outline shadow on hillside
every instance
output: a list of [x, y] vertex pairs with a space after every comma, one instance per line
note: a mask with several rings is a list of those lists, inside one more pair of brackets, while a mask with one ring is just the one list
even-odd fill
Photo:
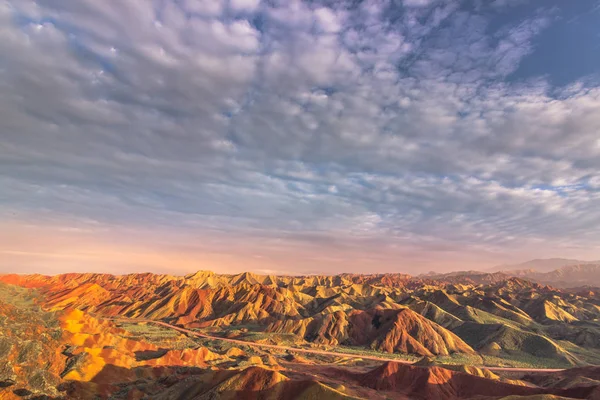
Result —
[[[79, 382], [73, 381], [65, 383], [60, 388], [66, 398], [81, 398], [85, 394], [93, 393], [101, 399], [117, 399], [142, 398], [178, 400], [193, 400], [205, 395], [212, 399], [231, 398], [251, 400], [270, 399], [293, 399], [302, 393], [310, 398], [345, 399], [349, 398], [329, 387], [319, 384], [312, 380], [279, 380], [279, 373], [258, 367], [249, 367], [243, 370], [214, 370], [196, 367], [144, 366], [130, 369], [107, 364], [90, 382]], [[321, 376], [325, 382], [330, 381], [343, 382], [346, 387], [360, 387], [387, 394], [389, 398], [404, 397], [415, 399], [457, 400], [462, 399], [486, 399], [513, 396], [553, 395], [577, 399], [591, 399], [600, 398], [600, 385], [580, 386], [564, 389], [520, 386], [436, 367], [432, 368], [400, 365], [391, 365], [387, 363], [366, 373], [352, 372], [346, 369], [333, 367], [317, 368], [313, 371], [317, 377]]]
[[302, 394], [311, 399], [343, 400], [350, 398], [329, 387], [320, 384], [313, 380], [289, 380], [278, 372], [255, 366], [240, 370], [215, 370], [192, 367], [138, 367], [131, 369], [107, 365], [89, 382], [69, 382], [62, 387], [67, 398], [77, 398], [83, 393], [94, 393], [100, 399], [123, 399], [140, 398], [158, 400], [192, 400], [201, 398], [220, 399], [220, 398], [250, 400], [284, 400], [297, 398]]
[[157, 350], [150, 350], [136, 351], [135, 353], [135, 357], [136, 361], [145, 361], [159, 358], [163, 356], [170, 350], [167, 349], [161, 348]]
[[410, 398], [421, 399], [480, 399], [499, 398], [513, 396], [552, 395], [576, 399], [593, 399], [600, 398], [600, 385], [576, 386], [564, 389], [522, 386], [476, 376], [461, 372], [452, 371], [437, 367], [409, 366], [390, 362], [365, 373], [356, 373], [334, 368], [328, 368], [322, 371], [326, 375], [335, 375], [347, 382], [351, 382], [360, 386], [373, 389], [379, 392], [401, 393]]
[[[214, 372], [208, 369], [196, 367], [162, 366], [143, 366], [130, 369], [113, 365], [107, 364], [88, 382], [76, 381], [68, 381], [61, 384], [59, 390], [64, 393], [64, 398], [71, 399], [82, 398], [86, 395], [93, 394], [99, 399], [154, 398], [159, 393], [182, 381], [188, 380]], [[179, 399], [186, 399], [189, 397], [175, 397]]]

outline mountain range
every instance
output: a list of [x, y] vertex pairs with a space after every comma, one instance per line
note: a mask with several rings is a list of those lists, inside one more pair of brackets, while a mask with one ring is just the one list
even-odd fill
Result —
[[490, 269], [488, 272], [512, 271], [519, 270], [532, 270], [538, 272], [550, 272], [564, 267], [576, 265], [600, 264], [600, 261], [585, 261], [572, 259], [554, 258], [547, 259], [535, 259], [520, 263], [514, 264], [505, 264], [496, 266]]
[[600, 261], [585, 261], [562, 259], [538, 259], [519, 264], [509, 265], [504, 265], [494, 268], [490, 273], [499, 272], [508, 276], [519, 277], [533, 281], [562, 288], [569, 288], [587, 286], [600, 286]]
[[[241, 398], [391, 398], [482, 399], [532, 395], [595, 398], [600, 392], [600, 373], [591, 366], [600, 362], [600, 292], [592, 287], [564, 289], [541, 282], [552, 278], [559, 282], [579, 282], [576, 272], [590, 276], [597, 272], [599, 265], [588, 264], [564, 267], [552, 272], [528, 272], [516, 277], [506, 272], [461, 272], [413, 277], [405, 274], [344, 274], [332, 276], [281, 276], [247, 273], [223, 275], [204, 270], [184, 276], [153, 274], [124, 274], [2, 275], [0, 280], [3, 332], [0, 341], [0, 353], [9, 361], [0, 368], [0, 399], [45, 397], [50, 398], [196, 399]], [[539, 282], [531, 281], [527, 274], [537, 274]], [[587, 379], [577, 380], [572, 368]]]

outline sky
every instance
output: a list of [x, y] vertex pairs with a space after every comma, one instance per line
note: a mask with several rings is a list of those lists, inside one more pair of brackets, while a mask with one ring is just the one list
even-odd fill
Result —
[[149, 271], [178, 274], [204, 269], [225, 273], [248, 271], [285, 274], [400, 272], [413, 273], [488, 268], [499, 264], [551, 257], [600, 259], [600, 0], [363, 0], [149, 0], [107, 1], [0, 0], [0, 273], [127, 272]]

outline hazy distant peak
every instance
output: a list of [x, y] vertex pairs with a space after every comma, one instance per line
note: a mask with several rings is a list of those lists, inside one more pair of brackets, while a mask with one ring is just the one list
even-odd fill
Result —
[[572, 259], [556, 258], [551, 258], [547, 259], [535, 259], [517, 264], [506, 264], [497, 266], [489, 270], [494, 272], [499, 271], [533, 270], [540, 272], [549, 272], [565, 266], [588, 264], [596, 264], [600, 261], [585, 261]]

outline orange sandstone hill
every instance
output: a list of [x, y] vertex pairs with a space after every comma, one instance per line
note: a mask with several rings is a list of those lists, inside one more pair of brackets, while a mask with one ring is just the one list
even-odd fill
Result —
[[437, 367], [424, 368], [404, 365], [392, 362], [388, 362], [380, 367], [366, 373], [351, 377], [363, 385], [382, 391], [401, 392], [412, 398], [431, 399], [459, 399], [488, 398], [492, 396], [496, 398], [515, 396], [514, 398], [550, 394], [568, 398], [595, 398], [598, 388], [591, 386], [549, 390], [540, 387], [522, 386], [488, 379], [470, 374]]
[[[0, 399], [44, 398], [185, 399], [270, 398], [274, 399], [353, 398], [388, 399], [486, 399], [511, 398], [600, 398], [600, 381], [590, 367], [553, 373], [536, 370], [543, 368], [566, 368], [600, 363], [600, 300], [593, 291], [565, 291], [500, 274], [487, 277], [473, 274], [415, 278], [400, 274], [287, 277], [250, 274], [218, 275], [207, 271], [184, 276], [133, 274], [117, 276], [103, 274], [27, 275], [0, 275], [0, 354], [8, 360], [0, 365]], [[524, 372], [503, 377], [478, 366], [520, 367]], [[372, 358], [398, 357], [408, 360], [424, 357], [415, 367], [394, 362], [382, 364]], [[317, 353], [294, 353], [294, 349], [316, 349]], [[584, 371], [580, 379], [572, 371]]]
[[475, 353], [509, 359], [516, 363], [523, 361], [556, 366], [566, 366], [600, 361], [596, 343], [600, 343], [600, 329], [595, 321], [600, 317], [600, 301], [594, 297], [571, 293], [519, 279], [496, 275], [490, 280], [471, 275], [452, 274], [435, 279], [412, 278], [401, 274], [286, 277], [250, 274], [222, 275], [202, 271], [185, 277], [153, 274], [133, 274], [117, 276], [102, 274], [69, 274], [53, 276], [31, 275], [27, 276], [11, 275], [0, 276], [0, 281], [37, 289], [44, 295], [45, 307], [50, 310], [78, 309], [104, 317], [139, 318], [162, 321], [193, 329], [211, 329], [231, 335], [245, 335], [237, 327], [260, 333], [267, 339], [276, 342], [284, 335], [293, 335], [297, 340], [327, 346], [353, 346], [388, 353], [411, 354], [417, 356], [447, 356]]
[[[10, 303], [0, 296], [0, 399], [15, 399], [24, 397], [37, 392], [55, 396], [59, 394], [57, 387], [60, 382], [60, 375], [67, 359], [61, 352], [63, 340], [63, 333], [53, 315], [38, 309], [34, 310]], [[0, 287], [1, 291], [8, 297], [13, 298], [20, 295], [25, 297], [20, 301], [28, 304], [31, 300], [27, 295], [10, 288]]]
[[407, 308], [397, 310], [375, 309], [367, 311], [353, 310], [349, 313], [342, 311], [299, 320], [278, 320], [267, 327], [267, 332], [284, 333], [293, 333], [304, 337], [313, 342], [334, 345], [345, 343], [350, 345], [367, 346], [373, 349], [390, 353], [397, 352], [424, 356], [439, 355], [448, 355], [455, 352], [474, 353], [474, 350], [456, 335], [434, 322]]

